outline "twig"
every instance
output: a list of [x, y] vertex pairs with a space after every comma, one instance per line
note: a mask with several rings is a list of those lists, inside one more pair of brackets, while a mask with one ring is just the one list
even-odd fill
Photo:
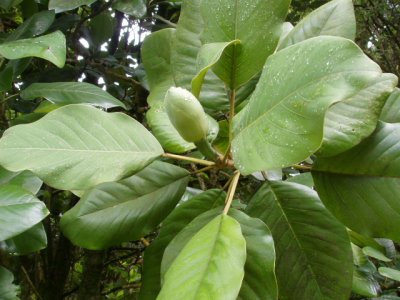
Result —
[[191, 157], [177, 155], [168, 153], [164, 153], [162, 156], [166, 158], [174, 159], [179, 160], [186, 161], [203, 165], [208, 166], [213, 166], [216, 164], [213, 162], [204, 160]]
[[227, 215], [233, 200], [239, 180], [240, 176], [240, 172], [236, 170], [232, 178], [227, 195], [225, 207], [222, 214]]
[[174, 28], [178, 27], [177, 26], [176, 24], [166, 19], [161, 16], [156, 14], [157, 15], [154, 15], [155, 18]]
[[31, 287], [33, 291], [37, 296], [40, 300], [44, 300], [43, 299], [35, 287], [29, 276], [29, 275], [24, 267], [25, 266], [21, 266], [21, 270], [22, 270], [25, 276], [27, 281]]

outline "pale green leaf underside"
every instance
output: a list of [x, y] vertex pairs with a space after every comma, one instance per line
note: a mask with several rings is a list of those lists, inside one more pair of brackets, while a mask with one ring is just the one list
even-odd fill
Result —
[[126, 108], [125, 104], [120, 101], [98, 87], [89, 83], [79, 82], [56, 82], [54, 83], [34, 83], [21, 92], [21, 97], [26, 100], [31, 100], [37, 98], [42, 97], [56, 104], [90, 104], [108, 109], [114, 107], [119, 107]]
[[153, 134], [167, 152], [178, 153], [184, 153], [191, 150], [195, 148], [195, 145], [184, 140], [172, 124], [165, 110], [164, 102], [154, 104], [151, 108], [146, 114], [146, 118], [149, 125], [151, 129]]
[[286, 300], [305, 300], [314, 299], [347, 300], [350, 295], [353, 263], [349, 238], [344, 226], [335, 219], [323, 206], [315, 191], [302, 185], [292, 183], [275, 181], [264, 185], [260, 189], [251, 200], [247, 209], [247, 213], [264, 221], [270, 229], [274, 239], [277, 258], [276, 268], [279, 290], [279, 299]]
[[103, 183], [86, 192], [78, 203], [61, 218], [61, 228], [63, 232], [73, 243], [88, 249], [102, 249], [128, 241], [139, 239], [153, 230], [172, 210], [177, 204], [185, 190], [188, 180], [188, 171], [173, 165], [156, 161], [151, 164], [141, 171], [130, 177], [117, 182]]
[[380, 267], [378, 270], [381, 275], [389, 278], [393, 280], [398, 281], [400, 282], [400, 271], [395, 269], [384, 267]]
[[212, 0], [203, 0], [200, 4], [202, 16], [205, 24], [203, 33], [201, 34], [202, 44], [206, 44], [224, 42], [230, 42], [234, 40], [240, 40], [242, 44], [232, 46], [224, 52], [219, 62], [213, 69], [214, 73], [218, 75], [232, 90], [244, 84], [255, 75], [261, 71], [267, 57], [273, 53], [278, 43], [283, 22], [287, 14], [290, 1], [286, 0], [279, 1], [269, 0], [255, 0], [251, 1], [245, 0], [222, 0], [218, 1]]
[[89, 5], [97, 1], [98, 0], [67, 0], [69, 1], [61, 0], [50, 0], [49, 3], [49, 10], [50, 10], [54, 9], [56, 13], [58, 13], [74, 9], [80, 6], [85, 5]]
[[380, 119], [385, 122], [390, 123], [400, 123], [400, 89], [396, 88], [387, 100], [384, 107], [383, 108]]
[[64, 66], [66, 59], [66, 42], [64, 34], [57, 30], [56, 32], [42, 36], [34, 38], [18, 40], [4, 43], [0, 45], [0, 55], [8, 59], [18, 59], [28, 57], [38, 57], [49, 61], [56, 65], [57, 67], [61, 68]]
[[140, 300], [152, 300], [156, 298], [161, 288], [160, 272], [162, 257], [165, 249], [171, 240], [192, 221], [198, 216], [209, 210], [224, 204], [226, 194], [222, 190], [214, 189], [210, 189], [191, 198], [178, 206], [163, 222], [159, 233], [157, 237], [145, 251], [143, 271], [142, 274], [142, 285], [140, 291]]
[[0, 232], [0, 241], [2, 241], [13, 237], [27, 230], [41, 221], [49, 214], [49, 212], [43, 202], [42, 202], [33, 195], [22, 188], [14, 185], [3, 185], [0, 189], [0, 228], [3, 228]]
[[0, 141], [0, 164], [7, 169], [16, 172], [23, 170], [30, 170], [51, 186], [59, 189], [74, 190], [84, 190], [103, 182], [114, 181], [140, 170], [162, 154], [163, 150], [155, 138], [139, 123], [125, 114], [119, 113], [106, 113], [88, 105], [68, 105], [51, 112], [38, 121], [30, 124], [14, 126], [6, 131]]
[[343, 224], [357, 232], [370, 237], [385, 237], [400, 241], [400, 204], [398, 200], [398, 192], [400, 188], [400, 124], [379, 123], [377, 129], [372, 135], [357, 146], [346, 152], [329, 158], [319, 158], [313, 168], [313, 176], [317, 191], [325, 205]]
[[366, 255], [374, 258], [385, 262], [388, 262], [393, 261], [387, 257], [380, 251], [372, 247], [367, 246], [362, 249], [363, 253]]
[[0, 166], [0, 185], [10, 184], [19, 186], [33, 194], [37, 194], [41, 187], [43, 182], [35, 175], [29, 171], [15, 172], [11, 172], [7, 170]]
[[198, 54], [197, 61], [197, 70], [199, 70], [196, 76], [192, 80], [192, 92], [195, 97], [199, 98], [201, 92], [201, 88], [203, 84], [205, 77], [208, 71], [218, 62], [225, 50], [232, 46], [240, 44], [240, 40], [234, 40], [229, 42], [212, 43], [203, 45], [200, 49]]
[[329, 2], [312, 12], [301, 20], [286, 36], [280, 43], [278, 50], [280, 50], [297, 43], [313, 37], [325, 35], [332, 36], [338, 36], [353, 40], [355, 39], [356, 29], [356, 22], [352, 0], [335, 0]]
[[165, 280], [161, 291], [157, 299], [160, 300], [164, 299], [168, 300], [172, 299], [179, 300], [209, 299], [218, 300], [234, 300], [237, 298], [244, 274], [244, 266], [246, 258], [246, 242], [242, 235], [239, 223], [229, 216], [222, 215], [215, 218], [198, 232], [186, 245], [166, 273]]
[[258, 85], [251, 97], [249, 103], [234, 119], [234, 136], [232, 144], [233, 157], [237, 168], [244, 174], [250, 174], [255, 171], [285, 167], [306, 159], [320, 147], [323, 139], [323, 131], [325, 111], [334, 103], [348, 99], [352, 97], [375, 82], [382, 75], [380, 67], [372, 61], [351, 41], [344, 38], [324, 36], [310, 39], [287, 48], [274, 54], [268, 59]]
[[18, 255], [24, 255], [44, 249], [47, 245], [47, 238], [45, 230], [42, 223], [39, 223], [34, 226], [18, 235], [8, 240], [4, 241], [4, 246], [0, 245], [0, 248], [3, 248], [6, 252]]
[[17, 295], [19, 294], [19, 287], [13, 284], [14, 278], [13, 274], [2, 266], [0, 266], [0, 296], [1, 294], [3, 300], [15, 300], [19, 299]]

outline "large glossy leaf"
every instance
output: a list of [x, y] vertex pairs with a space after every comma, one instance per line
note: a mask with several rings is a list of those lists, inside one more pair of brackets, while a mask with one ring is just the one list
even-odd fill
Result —
[[70, 190], [84, 190], [103, 182], [114, 181], [140, 170], [162, 154], [163, 150], [155, 138], [139, 123], [125, 114], [119, 113], [106, 113], [90, 106], [82, 105], [68, 105], [51, 112], [38, 121], [30, 124], [14, 126], [6, 131], [0, 141], [0, 164], [9, 170], [16, 172], [23, 170], [30, 170], [41, 178], [46, 183], [56, 188]]
[[42, 223], [38, 223], [38, 224], [18, 235], [12, 238], [0, 243], [0, 248], [7, 252], [17, 255], [24, 255], [44, 249], [47, 245], [47, 237]]
[[69, 238], [73, 243], [88, 249], [104, 249], [108, 247], [125, 241], [136, 240], [152, 231], [172, 210], [177, 204], [185, 190], [188, 180], [188, 174], [186, 170], [170, 164], [156, 161], [135, 175], [117, 182], [104, 183], [86, 192], [78, 203], [61, 218], [61, 228], [65, 236]]
[[146, 4], [144, 0], [118, 0], [114, 2], [112, 7], [115, 9], [120, 11], [126, 14], [134, 16], [138, 18], [139, 18], [143, 17], [146, 13], [147, 9]]
[[351, 41], [343, 38], [323, 36], [306, 40], [276, 53], [268, 59], [260, 81], [250, 99], [249, 104], [234, 118], [234, 138], [232, 143], [233, 157], [237, 168], [244, 174], [250, 174], [255, 171], [285, 167], [303, 160], [319, 148], [323, 139], [323, 131], [325, 112], [333, 103], [349, 99], [375, 83], [382, 75], [380, 68], [372, 61]]
[[380, 119], [385, 122], [390, 123], [400, 123], [400, 89], [396, 88], [387, 100], [384, 107], [383, 108]]
[[161, 289], [160, 272], [162, 257], [165, 249], [171, 240], [192, 221], [198, 216], [209, 210], [224, 204], [225, 196], [225, 192], [217, 189], [210, 189], [191, 198], [174, 209], [170, 215], [163, 221], [161, 229], [157, 237], [145, 251], [144, 262], [142, 277], [142, 285], [140, 291], [140, 300], [151, 300], [155, 299]]
[[329, 108], [325, 117], [323, 143], [317, 153], [318, 156], [333, 156], [346, 151], [358, 144], [365, 138], [372, 134], [376, 127], [383, 106], [388, 96], [393, 90], [397, 84], [397, 77], [392, 74], [384, 74], [370, 85], [352, 97], [335, 104]]
[[166, 273], [179, 254], [185, 246], [193, 237], [197, 233], [212, 220], [216, 217], [220, 215], [223, 209], [223, 205], [222, 207], [217, 207], [213, 209], [207, 211], [195, 218], [180, 231], [173, 239], [168, 245], [165, 250], [162, 258], [161, 269], [161, 282], [163, 282]]
[[301, 20], [286, 36], [280, 43], [278, 50], [280, 50], [289, 46], [313, 37], [324, 35], [335, 36], [340, 36], [354, 41], [356, 32], [356, 22], [352, 0], [333, 0], [315, 10]]
[[166, 274], [164, 283], [157, 300], [167, 299], [186, 300], [206, 298], [216, 300], [233, 300], [237, 298], [244, 274], [244, 266], [246, 258], [246, 242], [242, 235], [239, 223], [229, 216], [222, 215], [215, 218], [198, 232], [188, 243], [184, 248], [171, 266]]
[[313, 170], [313, 176], [317, 191], [325, 205], [341, 222], [354, 231], [370, 237], [385, 237], [400, 241], [400, 204], [398, 200], [398, 194], [400, 183], [399, 177], [400, 173], [400, 124], [379, 123], [375, 133], [354, 148], [346, 152], [330, 158], [318, 158]]
[[142, 53], [143, 63], [146, 73], [150, 89], [150, 93], [147, 100], [151, 107], [146, 115], [147, 121], [154, 135], [160, 142], [164, 149], [169, 152], [178, 153], [183, 153], [195, 148], [194, 144], [186, 142], [180, 135], [170, 121], [164, 107], [164, 99], [166, 91], [171, 87], [175, 85], [171, 68], [170, 55], [171, 57], [171, 44], [175, 31], [174, 29], [165, 29], [156, 32], [147, 37], [144, 42], [142, 48]]
[[[187, 0], [182, 3], [180, 18], [177, 25], [175, 37], [172, 43], [171, 59], [174, 79], [176, 86], [184, 87], [189, 90], [191, 87], [191, 81], [196, 75], [198, 71], [196, 66], [198, 53], [202, 45], [200, 37], [203, 30], [204, 24], [200, 11], [200, 0]], [[229, 103], [224, 84], [213, 72], [207, 72], [200, 97], [200, 101], [208, 112], [214, 112], [222, 110], [229, 110]]]
[[6, 42], [22, 39], [30, 38], [45, 33], [49, 28], [55, 19], [55, 15], [54, 11], [42, 11], [35, 14], [21, 24], [16, 30], [12, 31], [5, 41], [8, 41]]
[[278, 298], [278, 288], [275, 273], [275, 250], [271, 232], [265, 224], [259, 219], [250, 217], [239, 210], [231, 209], [229, 215], [238, 221], [241, 227], [242, 233], [246, 241], [246, 250], [247, 256], [245, 266], [245, 274], [238, 299], [241, 300], [273, 300]]
[[113, 107], [121, 107], [126, 108], [123, 103], [98, 87], [89, 83], [79, 82], [55, 82], [53, 83], [34, 83], [32, 84], [21, 92], [21, 97], [26, 100], [31, 100], [37, 98], [42, 97], [56, 104], [77, 104], [84, 103], [106, 108], [107, 109]]
[[274, 52], [280, 37], [283, 21], [286, 16], [290, 2], [289, 0], [276, 1], [270, 0], [239, 0], [235, 1], [227, 0], [216, 1], [212, 0], [201, 0], [201, 13], [205, 24], [204, 31], [201, 36], [203, 44], [222, 42], [230, 42], [234, 40], [240, 40], [241, 43], [228, 48], [223, 54], [219, 63], [212, 69], [231, 89], [235, 89], [248, 81], [261, 70], [265, 62], [266, 58]]
[[43, 202], [42, 202], [33, 195], [22, 188], [18, 186], [10, 185], [3, 185], [0, 189], [0, 228], [2, 228], [0, 232], [0, 242], [13, 237], [27, 230], [37, 224], [47, 216], [49, 212]]
[[42, 181], [35, 175], [29, 171], [18, 172], [14, 173], [7, 170], [1, 167], [0, 168], [0, 185], [8, 184], [17, 185], [32, 193], [32, 194], [36, 194], [40, 189], [42, 185]]
[[246, 210], [249, 215], [260, 218], [267, 224], [271, 231], [274, 239], [277, 258], [276, 271], [278, 282], [280, 299], [290, 299], [303, 300], [316, 299], [347, 300], [351, 290], [351, 284], [353, 273], [352, 269], [353, 264], [350, 243], [345, 227], [340, 223], [327, 211], [318, 198], [316, 192], [305, 186], [293, 183], [274, 181], [263, 185], [251, 200]]
[[0, 44], [0, 55], [8, 59], [18, 59], [28, 57], [37, 57], [48, 60], [60, 68], [64, 66], [66, 59], [66, 42], [64, 34], [57, 30], [56, 32], [46, 35], [34, 38], [27, 39], [23, 39], [15, 41], [7, 42]]
[[56, 13], [58, 13], [74, 9], [80, 6], [85, 5], [89, 5], [97, 1], [98, 0], [71, 0], [67, 1], [63, 0], [50, 0], [49, 3], [49, 7], [48, 5], [49, 10], [55, 10]]
[[18, 295], [20, 290], [19, 286], [17, 286], [13, 284], [14, 278], [13, 274], [2, 266], [0, 266], [0, 294], [3, 300], [15, 300], [19, 299]]

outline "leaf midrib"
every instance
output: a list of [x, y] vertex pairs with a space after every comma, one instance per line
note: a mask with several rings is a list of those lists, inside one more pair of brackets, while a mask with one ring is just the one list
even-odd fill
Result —
[[[357, 73], [361, 72], [365, 73], [367, 72], [380, 74], [379, 72], [370, 70], [366, 71], [367, 70], [356, 70], [352, 71], [343, 71], [332, 73], [330, 73], [322, 77], [319, 77], [296, 89], [288, 94], [279, 101], [273, 105], [270, 109], [261, 114], [255, 119], [249, 123], [241, 130], [236, 134], [235, 133], [234, 139], [238, 138], [243, 132], [247, 130], [254, 125], [257, 125], [259, 120], [260, 119], [265, 117], [269, 114], [278, 106], [288, 98], [300, 90], [301, 90], [319, 81], [325, 81], [325, 79], [333, 75], [336, 75], [346, 73], [346, 74], [351, 73]], [[345, 100], [354, 96], [354, 94], [353, 94], [348, 97], [344, 99], [340, 100], [337, 100], [336, 103], [345, 101]], [[247, 104], [250, 106], [251, 102]], [[253, 97], [249, 100], [253, 99]]]
[[279, 207], [282, 214], [285, 219], [287, 224], [288, 224], [289, 228], [292, 233], [294, 237], [296, 242], [301, 250], [303, 255], [305, 258], [307, 265], [307, 269], [309, 269], [313, 277], [314, 282], [315, 282], [318, 289], [320, 295], [323, 295], [318, 282], [316, 274], [314, 272], [313, 268], [312, 268], [305, 250], [303, 249], [302, 245], [299, 240], [296, 233], [291, 224], [287, 216], [285, 211], [281, 205], [278, 195], [277, 195], [272, 187], [269, 187], [269, 188], [274, 196], [275, 200], [275, 201]]

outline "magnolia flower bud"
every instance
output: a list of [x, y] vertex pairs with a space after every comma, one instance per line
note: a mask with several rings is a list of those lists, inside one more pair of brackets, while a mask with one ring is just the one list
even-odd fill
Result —
[[202, 106], [193, 94], [183, 88], [175, 87], [171, 87], [167, 92], [165, 98], [165, 105], [166, 111], [171, 122], [182, 137], [184, 139], [189, 142], [197, 142], [205, 138], [208, 132], [208, 121], [206, 115]]

